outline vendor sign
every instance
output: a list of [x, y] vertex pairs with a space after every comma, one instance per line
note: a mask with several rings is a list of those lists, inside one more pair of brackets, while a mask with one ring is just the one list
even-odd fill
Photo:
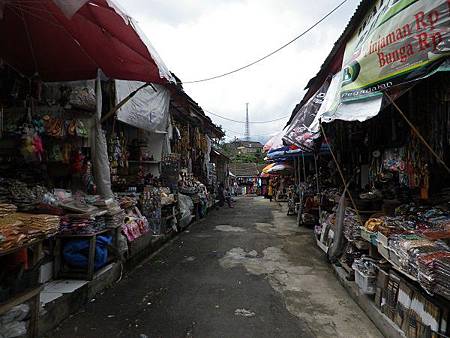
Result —
[[[290, 144], [295, 144], [309, 151], [313, 146], [313, 142], [319, 135], [321, 121], [328, 123], [335, 120], [354, 121], [364, 121], [377, 115], [382, 107], [382, 92], [392, 87], [427, 77], [438, 71], [450, 71], [450, 0], [377, 0], [346, 45], [342, 70], [333, 76], [330, 84], [326, 82], [313, 98], [302, 107], [292, 122], [283, 139]], [[316, 106], [319, 97], [321, 102]]]
[[380, 96], [382, 91], [396, 85], [411, 81], [425, 76], [436, 68], [437, 63], [450, 55], [450, 0], [377, 0], [357, 31], [347, 44], [344, 56], [342, 82], [339, 99], [342, 103], [364, 100], [375, 96]]

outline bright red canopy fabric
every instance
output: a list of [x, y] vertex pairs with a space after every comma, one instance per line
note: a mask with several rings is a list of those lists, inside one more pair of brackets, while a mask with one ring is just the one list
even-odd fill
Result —
[[83, 5], [72, 17], [67, 17], [53, 0], [32, 1], [28, 0], [0, 0], [2, 15], [0, 19], [0, 58], [27, 76], [38, 74], [43, 81], [64, 81], [96, 78], [97, 70], [101, 69], [106, 76], [116, 79], [131, 80], [164, 84], [171, 80], [170, 73], [159, 57], [130, 17], [117, 9], [110, 0], [97, 0], [87, 1], [75, 0]]

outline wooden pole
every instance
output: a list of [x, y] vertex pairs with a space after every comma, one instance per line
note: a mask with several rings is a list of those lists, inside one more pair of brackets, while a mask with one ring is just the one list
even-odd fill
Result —
[[396, 109], [404, 119], [418, 137], [434, 156], [441, 165], [445, 168], [448, 173], [450, 173], [450, 169], [429, 144], [423, 137], [418, 130], [406, 116], [396, 103], [394, 101], [389, 94], [385, 92], [386, 93], [384, 93], [389, 100]]
[[357, 215], [360, 225], [363, 226], [362, 220], [360, 216], [359, 211], [357, 208], [352, 196], [348, 189], [348, 184], [347, 184], [342, 171], [336, 157], [328, 140], [327, 136], [323, 127], [320, 123], [320, 127], [326, 143], [329, 145], [330, 152], [335, 163], [344, 186], [344, 194], [346, 191], [351, 201], [353, 207]]
[[101, 118], [100, 123], [102, 123], [111, 117], [124, 105], [131, 99], [142, 89], [146, 87], [151, 86], [156, 92], [156, 89], [149, 83], [145, 83], [145, 84], [141, 86], [134, 91], [132, 92], [115, 106], [103, 117]]

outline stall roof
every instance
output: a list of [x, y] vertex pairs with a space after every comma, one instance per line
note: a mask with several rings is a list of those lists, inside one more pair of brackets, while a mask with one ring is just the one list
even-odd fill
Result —
[[66, 81], [96, 78], [98, 68], [109, 78], [165, 84], [173, 80], [171, 74], [147, 39], [141, 32], [135, 21], [122, 10], [111, 0], [41, 0], [37, 1], [23, 0], [0, 1], [0, 58], [28, 78], [36, 75], [44, 81]]
[[206, 116], [203, 110], [198, 103], [191, 98], [184, 90], [183, 87], [182, 82], [176, 75], [172, 73], [172, 75], [176, 81], [176, 85], [171, 87], [172, 91], [172, 95], [171, 106], [175, 108], [183, 115], [189, 119], [193, 117], [198, 120], [200, 125], [204, 127], [206, 132], [210, 134], [213, 137], [221, 139], [225, 136], [225, 134], [221, 127], [214, 124], [210, 117]]
[[259, 174], [258, 168], [256, 163], [231, 163], [229, 166], [229, 170], [237, 177], [257, 177]]

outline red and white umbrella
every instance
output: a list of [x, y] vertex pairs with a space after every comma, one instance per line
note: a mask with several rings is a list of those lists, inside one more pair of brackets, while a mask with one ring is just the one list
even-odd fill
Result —
[[129, 80], [166, 84], [173, 79], [169, 71], [134, 21], [111, 0], [0, 0], [0, 58], [18, 71], [27, 76], [38, 75], [43, 81], [64, 81], [96, 78], [97, 70], [101, 69], [106, 76], [116, 79]]

